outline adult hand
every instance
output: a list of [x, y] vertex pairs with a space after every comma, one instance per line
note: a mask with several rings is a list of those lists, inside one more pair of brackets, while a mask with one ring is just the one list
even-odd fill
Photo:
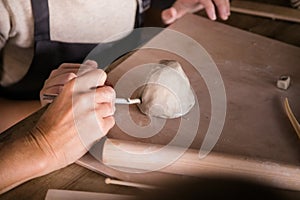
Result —
[[115, 91], [110, 87], [104, 85], [107, 76], [103, 70], [95, 69], [87, 72], [71, 80], [65, 84], [61, 92], [47, 108], [33, 129], [30, 130], [21, 137], [6, 141], [0, 148], [0, 180], [0, 194], [26, 181], [36, 177], [44, 175], [73, 163], [87, 152], [92, 145], [106, 135], [110, 128], [112, 128], [115, 122], [113, 116], [115, 109], [114, 103], [115, 99]]
[[230, 14], [230, 5], [229, 0], [177, 0], [171, 7], [163, 11], [161, 17], [162, 17], [162, 21], [166, 24], [170, 24], [174, 22], [175, 20], [180, 18], [186, 14], [188, 13], [192, 13], [205, 9], [206, 12], [208, 16], [211, 20], [216, 20], [217, 16], [216, 13], [217, 11], [219, 15], [222, 20], [227, 20]]
[[47, 104], [52, 102], [54, 100], [51, 98], [44, 98], [44, 94], [56, 96], [57, 95], [61, 92], [65, 84], [69, 81], [91, 70], [93, 70], [97, 68], [97, 62], [90, 60], [88, 60], [82, 64], [65, 63], [59, 66], [57, 69], [53, 70], [47, 80], [46, 80], [42, 89], [40, 92], [40, 101], [42, 106], [44, 106]]
[[65, 166], [75, 161], [85, 154], [94, 143], [107, 134], [108, 130], [115, 124], [113, 116], [115, 111], [115, 107], [114, 103], [115, 99], [115, 92], [110, 86], [104, 86], [107, 75], [103, 70], [97, 69], [95, 70], [91, 70], [76, 78], [66, 83], [62, 91], [54, 101], [48, 108], [35, 127], [32, 136], [39, 145], [38, 145], [45, 154], [61, 167]]

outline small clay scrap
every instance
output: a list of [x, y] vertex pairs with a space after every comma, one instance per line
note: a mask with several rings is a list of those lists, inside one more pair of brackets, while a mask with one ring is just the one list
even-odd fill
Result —
[[149, 75], [149, 78], [144, 87], [140, 91], [140, 96], [142, 103], [138, 105], [139, 108], [145, 115], [163, 118], [176, 118], [184, 115], [188, 113], [195, 103], [194, 95], [190, 85], [189, 79], [184, 72], [181, 66], [177, 61], [171, 60], [161, 60], [160, 62]]
[[282, 75], [282, 77], [281, 75], [277, 81], [277, 87], [284, 90], [287, 90], [290, 85], [290, 76], [284, 75]]

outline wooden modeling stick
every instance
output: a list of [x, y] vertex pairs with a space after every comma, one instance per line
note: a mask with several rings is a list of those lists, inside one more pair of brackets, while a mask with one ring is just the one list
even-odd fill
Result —
[[296, 118], [295, 117], [291, 109], [287, 98], [285, 98], [284, 103], [284, 107], [287, 115], [289, 119], [297, 134], [299, 139], [300, 139], [300, 125]]
[[122, 185], [125, 186], [134, 187], [146, 189], [156, 189], [157, 187], [155, 186], [144, 184], [137, 183], [125, 181], [117, 180], [109, 178], [106, 178], [105, 181], [106, 184]]

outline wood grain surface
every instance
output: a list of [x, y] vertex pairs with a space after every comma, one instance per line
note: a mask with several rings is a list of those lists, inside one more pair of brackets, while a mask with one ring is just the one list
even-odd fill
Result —
[[[212, 153], [220, 153], [225, 158], [233, 158], [223, 162], [240, 163], [240, 160], [253, 160], [254, 163], [266, 165], [256, 176], [260, 179], [259, 175], [274, 176], [275, 183], [279, 179], [284, 182], [290, 183], [289, 177], [293, 176], [287, 171], [290, 166], [292, 174], [296, 175], [299, 170], [300, 158], [300, 151], [299, 140], [284, 111], [283, 102], [284, 98], [288, 97], [296, 116], [300, 116], [299, 100], [300, 96], [300, 82], [299, 75], [300, 49], [296, 47], [253, 34], [221, 24], [212, 22], [206, 19], [192, 15], [188, 15], [169, 27], [192, 38], [206, 50], [216, 64], [224, 82], [226, 92], [227, 104], [225, 123], [220, 137], [214, 148]], [[129, 71], [139, 66], [149, 63], [157, 63], [162, 59], [174, 59], [180, 62], [189, 78], [197, 97], [201, 113], [198, 132], [190, 147], [198, 150], [203, 142], [211, 117], [211, 103], [208, 88], [203, 78], [185, 58], [166, 51], [155, 49], [143, 49], [136, 52], [108, 74], [109, 83], [115, 84]], [[167, 121], [164, 127], [159, 133], [145, 139], [132, 136], [130, 132], [120, 129], [118, 124], [111, 130], [108, 137], [120, 139], [126, 141], [136, 141], [153, 144], [167, 145], [176, 134], [180, 123], [180, 119], [173, 119]], [[147, 125], [150, 121], [139, 112], [136, 106], [130, 106], [130, 115], [123, 114], [119, 125], [128, 118], [132, 118], [135, 123], [141, 125]], [[292, 79], [292, 85], [287, 91], [281, 90], [276, 87], [276, 82], [279, 77], [285, 74], [290, 75]], [[140, 180], [134, 175], [124, 176], [118, 173], [112, 175], [129, 180]], [[158, 35], [151, 42], [161, 42], [165, 39], [162, 35]], [[287, 188], [299, 189], [298, 178], [294, 178], [295, 187]], [[278, 176], [270, 173], [268, 166], [279, 173]], [[124, 107], [117, 106], [117, 111], [122, 115]], [[192, 46], [186, 45], [183, 50], [188, 52]], [[89, 159], [83, 164], [87, 167], [91, 166]], [[237, 166], [236, 172], [243, 174], [242, 169]], [[97, 171], [97, 167], [91, 167]], [[135, 85], [133, 78], [131, 82]], [[252, 172], [258, 170], [253, 168]]]

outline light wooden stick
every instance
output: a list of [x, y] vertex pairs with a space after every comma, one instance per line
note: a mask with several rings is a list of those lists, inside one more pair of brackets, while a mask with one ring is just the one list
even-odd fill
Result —
[[288, 99], [286, 98], [285, 97], [284, 103], [284, 107], [287, 115], [289, 119], [297, 134], [299, 139], [300, 139], [300, 125], [296, 119], [296, 118], [293, 113], [289, 105]]
[[155, 186], [143, 184], [130, 182], [118, 180], [110, 179], [111, 178], [106, 178], [105, 181], [106, 184], [109, 184], [120, 185], [134, 187], [148, 189], [156, 189], [157, 187]]

